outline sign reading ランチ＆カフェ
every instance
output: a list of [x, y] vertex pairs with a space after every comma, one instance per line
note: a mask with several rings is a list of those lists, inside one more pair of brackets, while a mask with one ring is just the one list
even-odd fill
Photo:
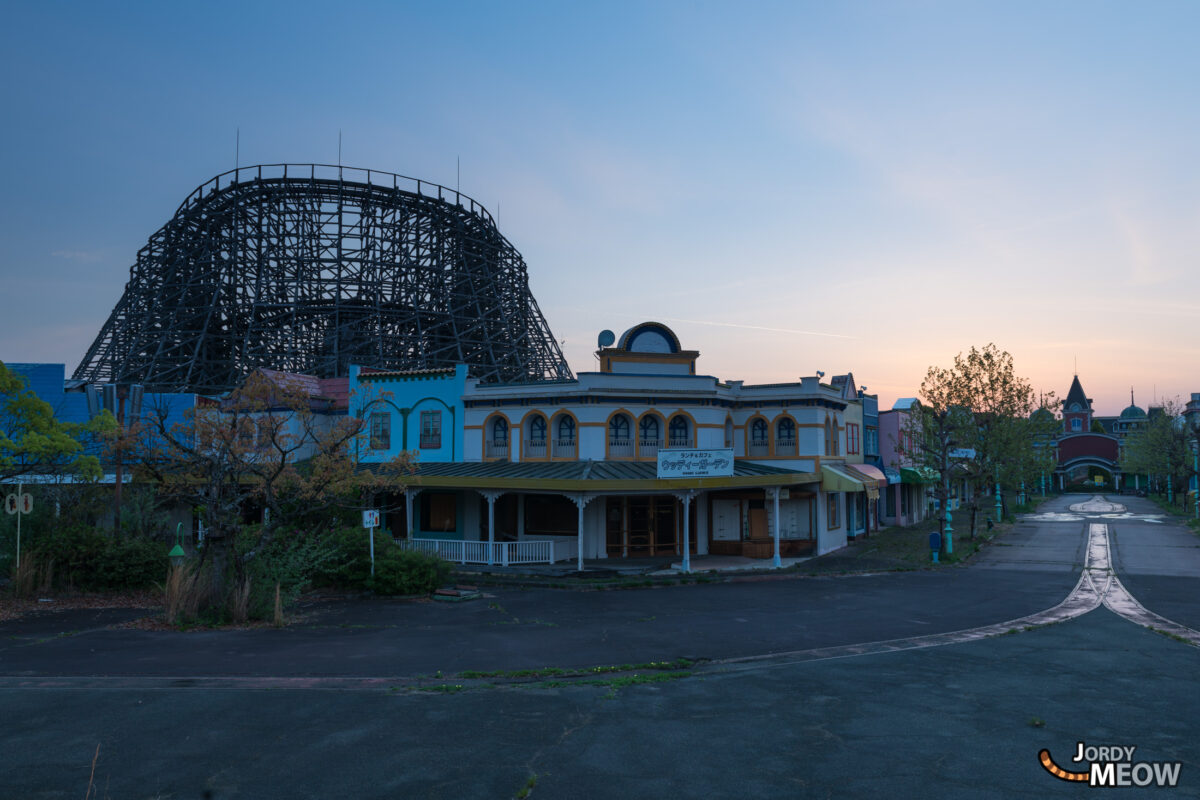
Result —
[[733, 475], [734, 456], [732, 448], [703, 450], [697, 449], [667, 449], [658, 451], [657, 478], [664, 479], [715, 477], [727, 477]]

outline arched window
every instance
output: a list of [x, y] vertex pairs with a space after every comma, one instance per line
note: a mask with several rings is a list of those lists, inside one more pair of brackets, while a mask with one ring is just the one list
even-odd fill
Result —
[[659, 437], [659, 420], [653, 416], [646, 416], [641, 419], [639, 423], [639, 435], [641, 442], [648, 443], [657, 444]]
[[724, 442], [726, 448], [732, 448], [734, 445], [734, 428], [732, 420], [727, 418], [725, 422], [724, 431]]
[[618, 414], [609, 421], [609, 436], [610, 444], [627, 444], [630, 437], [630, 421], [628, 417], [623, 414]]
[[559, 440], [564, 443], [574, 441], [576, 425], [574, 418], [564, 415], [558, 419], [558, 431], [557, 435]]
[[824, 455], [831, 455], [834, 453], [833, 434], [833, 430], [831, 420], [826, 416], [824, 427], [825, 440], [824, 445]]
[[786, 447], [794, 446], [796, 441], [796, 432], [795, 423], [789, 418], [781, 418], [777, 424], [777, 440], [778, 444]]
[[492, 428], [492, 442], [494, 446], [501, 447], [507, 447], [509, 434], [508, 431], [508, 421], [501, 417], [494, 420]]
[[757, 418], [752, 421], [751, 428], [751, 439], [752, 445], [759, 446], [766, 446], [768, 441], [768, 429], [766, 421], [760, 418]]
[[689, 426], [687, 418], [681, 415], [677, 415], [670, 420], [668, 428], [670, 443], [671, 447], [686, 447], [691, 446], [689, 431]]
[[547, 426], [545, 417], [538, 415], [531, 419], [529, 431], [531, 442], [540, 443], [545, 443], [547, 431]]

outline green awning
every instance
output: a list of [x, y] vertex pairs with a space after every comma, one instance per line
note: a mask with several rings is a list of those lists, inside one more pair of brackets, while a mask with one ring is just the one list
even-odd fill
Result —
[[901, 475], [901, 482], [908, 484], [932, 484], [937, 483], [940, 479], [940, 473], [932, 468], [923, 466], [916, 467], [901, 467], [900, 471]]
[[821, 465], [821, 492], [865, 492], [864, 484], [851, 475], [843, 468], [827, 465]]

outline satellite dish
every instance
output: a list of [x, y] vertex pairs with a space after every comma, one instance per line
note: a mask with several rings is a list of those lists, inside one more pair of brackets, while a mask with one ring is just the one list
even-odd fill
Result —
[[601, 331], [598, 337], [597, 343], [600, 348], [604, 348], [612, 346], [616, 339], [614, 332], [606, 329]]

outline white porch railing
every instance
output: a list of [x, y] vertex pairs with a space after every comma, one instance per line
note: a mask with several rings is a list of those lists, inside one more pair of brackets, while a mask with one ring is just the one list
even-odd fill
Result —
[[509, 449], [508, 444], [498, 444], [488, 441], [485, 446], [485, 457], [492, 458], [497, 458], [508, 459]]
[[404, 549], [437, 556], [451, 562], [463, 564], [490, 564], [504, 566], [516, 564], [549, 563], [567, 560], [575, 555], [577, 544], [572, 540], [532, 540], [497, 542], [431, 539], [414, 538], [400, 541], [399, 545]]
[[553, 440], [553, 448], [552, 455], [556, 458], [562, 458], [573, 457], [575, 454], [575, 449], [576, 441], [574, 437], [569, 438], [557, 438]]
[[544, 438], [539, 440], [527, 440], [523, 443], [522, 458], [544, 458], [547, 453], [547, 443]]
[[670, 437], [669, 442], [669, 448], [693, 448], [692, 438], [688, 436], [686, 437]]
[[656, 456], [660, 446], [660, 440], [656, 439], [640, 439], [638, 442], [638, 450], [639, 456], [644, 457]]
[[769, 445], [766, 443], [756, 443], [752, 442], [748, 447], [748, 455], [751, 457], [764, 457], [769, 455]]
[[631, 439], [625, 438], [623, 439], [609, 439], [609, 445], [608, 454], [610, 458], [626, 458], [634, 456], [634, 445]]
[[779, 456], [793, 456], [797, 455], [797, 443], [793, 440], [777, 440], [776, 444], [775, 453]]

